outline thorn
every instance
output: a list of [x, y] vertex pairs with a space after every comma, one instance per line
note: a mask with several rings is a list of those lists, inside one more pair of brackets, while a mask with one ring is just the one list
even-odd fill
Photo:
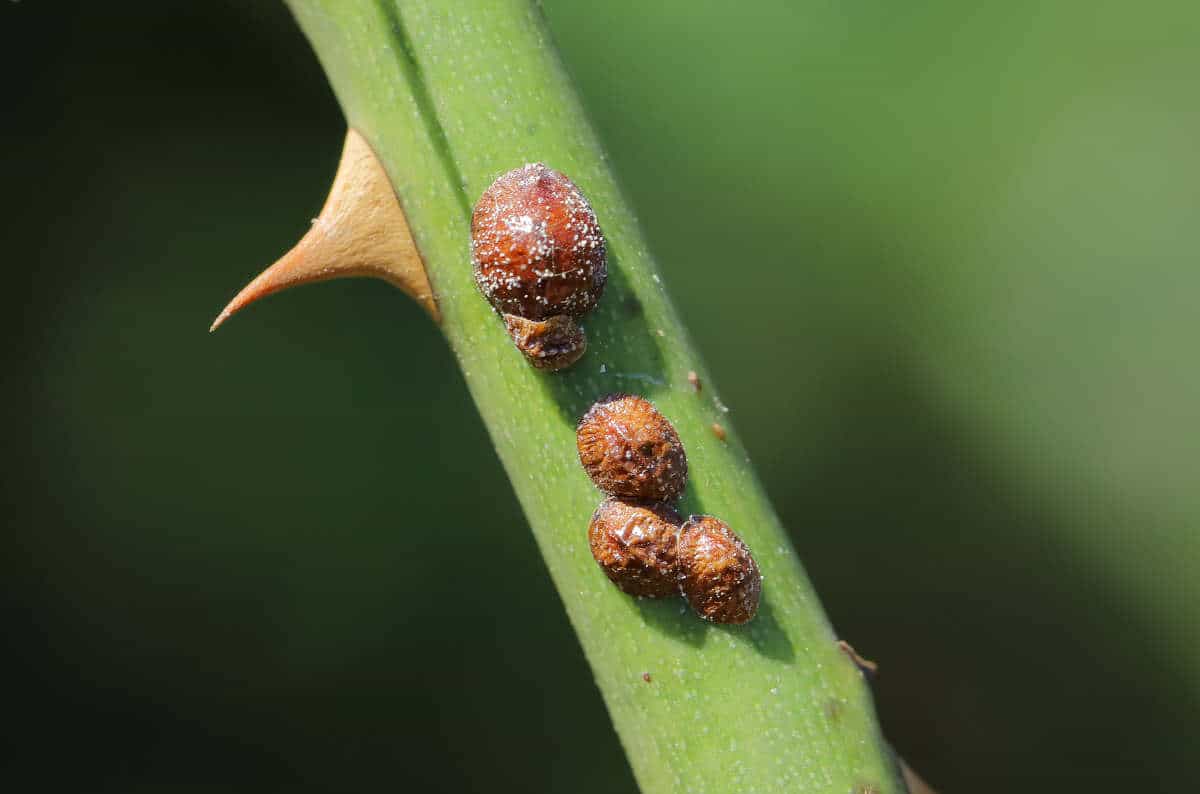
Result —
[[214, 320], [209, 332], [214, 331], [231, 316], [255, 301], [290, 287], [344, 277], [375, 277], [389, 282], [413, 298], [439, 323], [440, 315], [424, 265], [388, 176], [366, 141], [357, 131], [350, 129], [347, 133], [341, 159], [329, 194], [319, 216], [296, 246], [244, 287]]
[[838, 647], [848, 656], [858, 669], [861, 674], [868, 678], [875, 678], [878, 674], [878, 664], [859, 655], [855, 649], [847, 642], [843, 640], [837, 640]]

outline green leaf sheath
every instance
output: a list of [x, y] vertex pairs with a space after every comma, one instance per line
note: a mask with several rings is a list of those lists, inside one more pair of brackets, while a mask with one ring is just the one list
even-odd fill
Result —
[[[457, 0], [442, 3], [353, 0], [289, 0], [323, 64], [350, 124], [369, 140], [390, 174], [426, 263], [444, 319], [443, 328], [525, 512], [590, 664], [643, 792], [902, 792], [860, 674], [841, 651], [793, 549], [754, 473], [710, 378], [668, 297], [640, 230], [559, 60], [537, 7], [521, 0]], [[752, 549], [765, 577], [763, 608], [747, 627], [721, 627], [701, 622], [677, 599], [644, 602], [625, 596], [609, 583], [590, 557], [585, 528], [601, 497], [578, 464], [573, 431], [578, 418], [597, 397], [620, 390], [648, 396], [672, 420], [687, 448], [691, 476], [680, 511], [716, 514], [736, 529]], [[512, 346], [500, 321], [476, 289], [469, 259], [469, 213], [474, 200], [501, 172], [537, 160], [570, 175], [591, 201], [608, 240], [610, 280], [600, 308], [583, 319], [590, 350], [575, 367], [556, 375], [535, 371]], [[737, 334], [737, 318], [723, 308], [717, 295], [709, 315], [692, 321], [722, 323]], [[688, 382], [689, 370], [698, 373], [703, 387], [698, 393]], [[464, 461], [446, 476], [461, 476], [473, 467]], [[724, 443], [713, 434], [713, 422], [729, 431]], [[731, 263], [730, 272], [749, 273], [742, 263]], [[413, 388], [420, 388], [422, 373], [412, 372]]]

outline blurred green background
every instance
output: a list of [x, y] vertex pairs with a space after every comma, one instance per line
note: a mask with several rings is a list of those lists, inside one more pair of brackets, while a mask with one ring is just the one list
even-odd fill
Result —
[[[1176, 790], [1193, 777], [1200, 696], [1200, 438], [1197, 223], [1200, 219], [1200, 11], [1194, 3], [1036, 2], [571, 2], [547, 0], [544, 11], [694, 334], [839, 633], [883, 666], [874, 688], [886, 735], [923, 776], [947, 792]], [[210, 338], [207, 324], [232, 293], [301, 234], [320, 206], [339, 151], [344, 124], [314, 57], [281, 2], [72, 3], [27, 1], [2, 6], [5, 317], [15, 320], [3, 385], [11, 435], [5, 478], [5, 781], [25, 789], [85, 792], [326, 791], [632, 791], [635, 786], [579, 649], [448, 350], [415, 305], [379, 282], [337, 282], [264, 302]]]

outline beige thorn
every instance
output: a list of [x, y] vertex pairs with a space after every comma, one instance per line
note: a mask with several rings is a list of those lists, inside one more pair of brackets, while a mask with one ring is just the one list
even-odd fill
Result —
[[329, 194], [319, 216], [297, 245], [242, 289], [217, 317], [209, 331], [215, 330], [230, 316], [255, 301], [293, 286], [345, 277], [377, 277], [390, 283], [417, 301], [439, 323], [440, 316], [423, 262], [389, 178], [367, 142], [357, 131], [350, 129], [347, 133], [341, 159]]

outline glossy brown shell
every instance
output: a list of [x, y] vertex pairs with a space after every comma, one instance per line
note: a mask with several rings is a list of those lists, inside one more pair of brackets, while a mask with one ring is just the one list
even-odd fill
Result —
[[682, 517], [667, 504], [631, 502], [610, 498], [602, 502], [593, 515], [588, 530], [590, 548], [594, 558], [611, 581], [625, 593], [636, 596], [656, 598], [672, 596], [678, 593], [677, 577], [675, 568], [676, 538]]
[[696, 613], [715, 623], [738, 624], [748, 622], [756, 615], [761, 595], [761, 576], [757, 565], [747, 546], [727, 524], [711, 516], [691, 516], [680, 529], [676, 549], [679, 590]]
[[472, 262], [479, 289], [497, 311], [540, 321], [559, 314], [577, 317], [591, 310], [600, 298], [607, 280], [606, 243], [592, 208], [578, 188], [566, 176], [538, 162], [520, 167], [501, 176], [483, 193], [472, 213]]
[[561, 370], [576, 362], [586, 351], [587, 344], [584, 332], [571, 317], [559, 315], [543, 320], [531, 320], [505, 313], [504, 318], [506, 329], [515, 345], [535, 368], [550, 371]]
[[649, 401], [634, 395], [618, 394], [605, 397], [595, 403], [582, 418], [577, 428], [577, 447], [581, 464], [598, 487], [609, 495], [653, 502], [668, 502], [676, 500], [684, 489], [687, 478], [687, 461], [683, 446], [673, 426]]

